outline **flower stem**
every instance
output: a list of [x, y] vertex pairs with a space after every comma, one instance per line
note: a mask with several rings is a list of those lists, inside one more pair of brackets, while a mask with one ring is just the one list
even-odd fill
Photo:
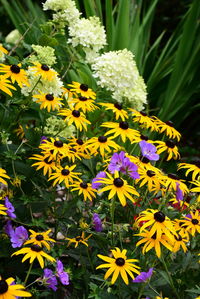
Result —
[[34, 263], [31, 263], [28, 270], [24, 283], [24, 287], [25, 286], [28, 280], [28, 278], [30, 274], [33, 264]]
[[163, 264], [166, 271], [167, 275], [169, 279], [170, 285], [174, 292], [174, 293], [178, 299], [180, 299], [180, 297], [174, 285], [173, 280], [169, 271], [165, 262], [164, 258], [162, 257], [161, 256], [161, 261]]

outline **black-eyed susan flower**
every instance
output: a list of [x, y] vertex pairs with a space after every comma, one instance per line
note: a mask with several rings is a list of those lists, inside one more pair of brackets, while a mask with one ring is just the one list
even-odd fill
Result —
[[49, 157], [46, 157], [42, 155], [36, 154], [33, 155], [33, 156], [28, 159], [36, 160], [39, 161], [31, 165], [33, 168], [33, 166], [37, 166], [36, 170], [42, 169], [43, 167], [43, 174], [46, 175], [46, 174], [51, 175], [52, 171], [56, 169], [57, 168], [56, 165], [55, 161], [50, 159]]
[[186, 227], [188, 227], [184, 224], [183, 220], [178, 219], [174, 219], [176, 220], [173, 220], [173, 224], [175, 229], [177, 233], [177, 235], [179, 235], [183, 237], [187, 237], [185, 238], [189, 239], [189, 234], [187, 230], [186, 232]]
[[11, 96], [12, 96], [12, 91], [11, 93], [10, 89], [15, 90], [17, 89], [9, 83], [11, 83], [10, 80], [9, 80], [4, 76], [0, 75], [0, 90], [1, 90]]
[[65, 168], [61, 167], [57, 168], [54, 173], [51, 174], [49, 180], [54, 180], [53, 185], [54, 186], [63, 182], [65, 183], [66, 188], [70, 188], [69, 187], [70, 182], [72, 184], [74, 183], [74, 179], [78, 180], [80, 178], [77, 176], [81, 175], [81, 173], [75, 172], [72, 171], [75, 169], [76, 165], [72, 165], [71, 167], [67, 165], [67, 166], [63, 167]]
[[152, 236], [149, 231], [145, 229], [144, 231], [137, 234], [135, 235], [143, 238], [136, 243], [136, 247], [142, 244], [144, 244], [142, 251], [143, 255], [144, 254], [153, 248], [155, 249], [156, 254], [160, 259], [161, 255], [161, 244], [167, 248], [168, 250], [172, 251], [172, 247], [170, 241], [170, 239], [164, 234], [162, 234], [158, 237], [157, 233], [155, 232]]
[[197, 231], [197, 233], [200, 233], [200, 214], [198, 210], [194, 211], [196, 212], [190, 212], [190, 215], [186, 215], [185, 218], [185, 220], [181, 220], [183, 224], [181, 225], [184, 225], [186, 233], [188, 231], [193, 237]]
[[41, 78], [45, 80], [50, 81], [54, 80], [57, 75], [57, 72], [49, 67], [48, 65], [44, 64], [40, 64], [39, 62], [35, 62], [34, 64], [33, 62], [34, 66], [29, 68], [34, 74], [34, 75], [38, 75], [42, 77]]
[[124, 120], [128, 118], [128, 114], [124, 109], [123, 111], [123, 107], [122, 104], [121, 104], [117, 102], [115, 103], [97, 103], [100, 104], [102, 106], [106, 107], [106, 110], [112, 110], [115, 114], [116, 119], [117, 121], [120, 117], [121, 118], [123, 122]]
[[5, 74], [5, 77], [10, 78], [12, 82], [13, 83], [17, 82], [20, 87], [22, 87], [23, 84], [28, 86], [29, 85], [27, 77], [26, 72], [25, 70], [21, 69], [21, 64], [15, 65], [16, 64], [10, 65], [0, 64], [0, 72]]
[[0, 204], [0, 215], [7, 215], [7, 213], [5, 211], [8, 209], [2, 204]]
[[52, 94], [46, 94], [42, 93], [38, 95], [33, 95], [33, 98], [37, 98], [36, 103], [42, 104], [40, 105], [40, 109], [44, 109], [46, 108], [49, 113], [52, 110], [59, 110], [60, 108], [63, 104], [61, 101], [64, 99], [56, 97]]
[[[43, 150], [45, 156], [45, 152], [47, 152], [47, 153], [48, 158], [51, 154], [52, 156], [52, 158], [56, 158], [57, 155], [61, 155], [62, 157], [66, 157], [69, 151], [69, 149], [68, 145], [64, 143], [58, 138], [55, 139], [51, 137], [50, 140], [52, 141], [44, 140], [42, 144], [40, 144], [39, 148]], [[46, 156], [45, 157], [46, 159]]]
[[74, 163], [76, 159], [82, 160], [80, 159], [85, 156], [83, 155], [85, 154], [81, 153], [83, 152], [73, 147], [70, 147], [69, 145], [69, 152], [67, 156], [68, 160], [73, 163]]
[[163, 234], [164, 234], [169, 238], [173, 240], [174, 239], [174, 235], [176, 235], [176, 232], [172, 222], [162, 211], [150, 209], [145, 210], [147, 211], [142, 211], [139, 216], [136, 220], [137, 223], [143, 223], [141, 227], [141, 232], [145, 230], [147, 227], [151, 227], [149, 229], [149, 235], [150, 237], [154, 235], [156, 232], [156, 238], [160, 239], [162, 235]]
[[78, 110], [65, 109], [61, 109], [59, 113], [57, 114], [64, 116], [65, 116], [64, 122], [65, 121], [67, 122], [70, 127], [71, 124], [75, 124], [75, 125], [81, 132], [84, 128], [87, 132], [87, 124], [91, 124], [91, 122], [86, 119], [84, 114]]
[[139, 168], [138, 172], [140, 177], [140, 178], [136, 180], [136, 183], [140, 182], [140, 187], [147, 185], [149, 191], [152, 192], [152, 190], [156, 190], [158, 193], [159, 189], [160, 191], [161, 185], [164, 185], [161, 172], [157, 169], [157, 171], [148, 170], [144, 168]]
[[134, 123], [135, 122], [137, 122], [144, 128], [150, 129], [152, 131], [158, 131], [158, 127], [156, 123], [155, 122], [154, 117], [149, 117], [145, 112], [141, 111], [140, 112], [134, 109], [131, 108], [129, 109], [132, 113]]
[[163, 176], [164, 182], [165, 180], [165, 185], [166, 191], [176, 191], [177, 189], [177, 184], [179, 184], [179, 188], [183, 193], [184, 194], [188, 193], [189, 191], [188, 187], [187, 186], [184, 182], [184, 180], [180, 179], [179, 178], [177, 175], [171, 173], [166, 176]]
[[127, 156], [130, 160], [131, 162], [135, 163], [138, 167], [139, 168], [153, 171], [157, 173], [158, 172], [158, 168], [157, 168], [151, 164], [149, 159], [145, 157], [141, 156], [142, 157], [132, 156], [127, 155]]
[[91, 183], [87, 183], [81, 180], [79, 181], [78, 181], [72, 184], [70, 187], [74, 187], [74, 188], [70, 190], [73, 191], [78, 191], [78, 195], [79, 195], [83, 194], [85, 202], [88, 198], [91, 202], [93, 200], [91, 199], [96, 197], [95, 192], [97, 192], [97, 190], [93, 189]]
[[33, 296], [29, 292], [25, 291], [25, 287], [24, 286], [19, 284], [15, 284], [15, 282], [14, 278], [11, 277], [5, 280], [0, 275], [0, 299], [12, 299], [20, 297], [29, 297]]
[[49, 250], [50, 250], [50, 246], [48, 242], [54, 242], [56, 241], [49, 237], [49, 235], [51, 231], [51, 229], [45, 232], [38, 232], [38, 233], [30, 229], [29, 232], [30, 230], [31, 235], [29, 236], [29, 240], [27, 240], [24, 244], [24, 245], [31, 244], [37, 245], [41, 247], [44, 246]]
[[192, 181], [191, 183], [196, 186], [197, 187], [195, 187], [191, 189], [190, 188], [190, 192], [195, 192], [199, 193], [200, 191], [200, 181], [199, 181], [195, 180], [197, 181]]
[[192, 172], [192, 179], [193, 181], [197, 179], [200, 174], [200, 161], [197, 161], [197, 162], [193, 164], [185, 163], [179, 163], [178, 166], [178, 170], [183, 169], [187, 169], [185, 174], [187, 177], [189, 173]]
[[7, 183], [4, 179], [4, 178], [9, 179], [11, 178], [6, 174], [6, 170], [5, 170], [2, 168], [0, 168], [0, 183], [4, 183], [2, 184], [7, 185]]
[[112, 273], [111, 285], [112, 283], [113, 285], [118, 278], [119, 274], [127, 286], [129, 283], [128, 279], [128, 275], [133, 279], [135, 278], [133, 273], [135, 273], [139, 275], [140, 273], [139, 271], [140, 267], [132, 263], [139, 262], [137, 259], [127, 259], [127, 250], [123, 249], [122, 252], [117, 246], [115, 249], [111, 250], [113, 257], [113, 258], [99, 254], [97, 256], [104, 261], [108, 263], [102, 264], [95, 268], [98, 269], [105, 268], [109, 268], [105, 274], [104, 279], [108, 279]]
[[86, 237], [85, 236], [85, 232], [82, 232], [81, 236], [78, 236], [74, 238], [66, 238], [66, 240], [70, 240], [69, 241], [67, 246], [70, 246], [71, 243], [75, 243], [75, 248], [77, 248], [77, 246], [81, 243], [88, 247], [87, 240], [88, 242], [88, 239], [93, 235], [91, 234]]
[[83, 96], [79, 96], [79, 97], [72, 98], [71, 100], [68, 100], [68, 102], [71, 107], [71, 105], [73, 106], [75, 110], [79, 110], [81, 109], [84, 113], [94, 111], [95, 109], [99, 109], [98, 108], [94, 103], [94, 100], [91, 99]]
[[159, 119], [155, 117], [154, 117], [156, 125], [157, 125], [158, 129], [159, 132], [162, 133], [164, 132], [168, 137], [174, 139], [176, 138], [178, 142], [179, 140], [180, 142], [181, 135], [174, 127], [173, 122], [169, 121], [163, 122]]
[[13, 253], [12, 256], [15, 255], [25, 254], [25, 255], [22, 260], [22, 263], [28, 259], [30, 259], [30, 264], [32, 264], [33, 263], [35, 259], [37, 259], [42, 269], [43, 267], [44, 269], [44, 258], [51, 262], [55, 262], [56, 260], [41, 249], [43, 248], [38, 245], [34, 244], [30, 247], [25, 247]]
[[129, 139], [131, 142], [135, 137], [135, 136], [139, 135], [139, 132], [136, 130], [132, 129], [129, 127], [129, 123], [125, 121], [122, 121], [118, 123], [112, 122], [106, 122], [101, 125], [102, 127], [111, 128], [111, 130], [107, 131], [105, 134], [105, 136], [112, 134], [115, 134], [111, 137], [113, 138], [117, 138], [116, 137], [120, 136], [123, 142], [126, 142], [126, 139]]
[[102, 135], [102, 136], [97, 137], [93, 137], [86, 142], [86, 146], [90, 151], [92, 155], [98, 153], [98, 151], [103, 158], [104, 158], [106, 152], [109, 153], [111, 152], [111, 148], [116, 150], [116, 152], [119, 148], [118, 144], [117, 144], [110, 138]]
[[88, 159], [90, 158], [90, 152], [87, 148], [87, 144], [83, 139], [79, 138], [76, 138], [74, 137], [69, 140], [69, 147], [73, 147], [78, 153], [78, 154], [82, 156], [83, 158]]
[[139, 143], [141, 141], [148, 141], [148, 143], [153, 143], [153, 141], [148, 139], [150, 138], [146, 135], [143, 135], [142, 133], [138, 131], [139, 134], [136, 136], [135, 135], [131, 143], [133, 144], [134, 143]]
[[180, 159], [180, 155], [178, 151], [178, 147], [175, 144], [173, 140], [169, 140], [165, 141], [154, 141], [155, 145], [156, 143], [157, 153], [160, 154], [164, 152], [167, 152], [168, 156], [166, 160], [168, 161], [172, 159], [176, 159], [174, 160]]
[[94, 99], [96, 98], [96, 93], [90, 88], [89, 88], [87, 84], [83, 84], [73, 81], [72, 80], [72, 84], [68, 84], [69, 87], [71, 87], [70, 90], [71, 92], [75, 92], [75, 93], [79, 94], [84, 97]]
[[101, 178], [99, 182], [102, 184], [103, 184], [107, 185], [98, 191], [101, 192], [110, 191], [108, 197], [109, 200], [115, 196], [116, 194], [122, 206], [125, 206], [126, 204], [126, 198], [130, 199], [134, 204], [135, 202], [135, 198], [134, 200], [133, 195], [138, 197], [140, 195], [139, 194], [132, 185], [128, 185], [127, 181], [119, 177], [119, 175], [117, 171], [116, 170], [114, 177], [107, 173], [107, 178]]
[[185, 236], [177, 234], [178, 235], [174, 237], [174, 241], [172, 245], [172, 252], [176, 253], [178, 251], [182, 248], [184, 252], [184, 254], [187, 250], [186, 244], [188, 243], [189, 239], [186, 234]]

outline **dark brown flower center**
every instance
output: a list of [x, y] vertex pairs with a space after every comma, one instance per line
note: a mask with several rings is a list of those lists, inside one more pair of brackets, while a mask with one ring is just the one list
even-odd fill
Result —
[[157, 211], [159, 212], [154, 213], [154, 218], [156, 221], [161, 223], [165, 221], [165, 217], [164, 213], [161, 212], [161, 211]]
[[140, 136], [141, 140], [143, 140], [147, 141], [149, 138], [146, 136], [142, 134]]
[[69, 175], [70, 171], [67, 169], [63, 169], [61, 172], [61, 174], [65, 176]]
[[44, 159], [44, 162], [47, 164], [51, 164], [52, 162], [53, 161], [48, 159], [50, 158], [48, 157]]
[[113, 182], [116, 187], [122, 187], [124, 185], [124, 181], [120, 178], [115, 178]]
[[11, 65], [10, 69], [12, 73], [18, 74], [19, 72], [20, 74], [20, 67], [18, 65], [12, 64], [14, 65]]
[[54, 100], [54, 96], [52, 94], [48, 94], [45, 96], [46, 100], [51, 101], [52, 101]]
[[200, 222], [196, 219], [192, 219], [191, 223], [192, 221], [192, 224], [196, 225]]
[[31, 246], [31, 250], [37, 252], [43, 251], [42, 250], [42, 248], [38, 245], [35, 244]]
[[119, 123], [119, 127], [124, 130], [127, 130], [129, 128], [129, 124], [126, 122], [124, 121], [122, 121]]
[[88, 99], [88, 98], [81, 96], [79, 98], [80, 101], [87, 101]]
[[54, 146], [58, 147], [59, 148], [63, 147], [63, 142], [61, 140], [57, 140], [54, 142]]
[[6, 281], [2, 279], [1, 281], [0, 279], [0, 294], [2, 294], [6, 293], [8, 289], [8, 285]]
[[36, 237], [37, 242], [38, 241], [42, 241], [44, 238], [42, 234], [38, 234]]
[[73, 110], [72, 113], [73, 116], [78, 118], [79, 116], [80, 118], [80, 111], [76, 110]]
[[83, 145], [83, 143], [84, 143], [82, 139], [77, 139], [76, 142], [78, 145]]
[[122, 104], [116, 103], [115, 102], [114, 107], [117, 108], [118, 110], [122, 110]]
[[49, 71], [49, 67], [47, 65], [43, 64], [41, 65], [41, 69], [45, 71]]
[[151, 177], [155, 176], [155, 172], [150, 170], [148, 170], [147, 173], [148, 176]]
[[104, 143], [107, 142], [107, 137], [105, 136], [100, 136], [99, 135], [98, 140], [100, 143]]
[[84, 189], [87, 189], [88, 188], [88, 184], [86, 182], [82, 182], [81, 184], [80, 182], [80, 187]]
[[140, 112], [140, 113], [142, 116], [146, 116], [148, 115], [144, 112]]
[[123, 266], [125, 264], [125, 260], [122, 258], [117, 258], [115, 262], [117, 266]]
[[81, 84], [80, 87], [81, 90], [84, 91], [88, 91], [88, 85], [86, 84]]
[[169, 140], [165, 142], [167, 147], [172, 148], [176, 147], [175, 146], [175, 144], [173, 140]]
[[175, 180], [179, 180], [179, 177], [176, 175], [172, 173], [168, 174], [168, 177]]
[[168, 126], [173, 127], [174, 127], [174, 125], [172, 121], [167, 121], [165, 122]]

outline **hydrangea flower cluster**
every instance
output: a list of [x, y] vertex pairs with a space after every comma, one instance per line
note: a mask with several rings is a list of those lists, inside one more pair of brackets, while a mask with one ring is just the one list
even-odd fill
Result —
[[29, 59], [29, 61], [33, 63], [33, 62], [37, 61], [41, 63], [41, 64], [45, 64], [51, 66], [55, 64], [56, 62], [55, 49], [49, 46], [44, 46], [36, 45], [32, 44], [32, 49], [34, 50], [35, 54], [31, 55]]
[[134, 57], [132, 53], [126, 49], [116, 51], [111, 51], [103, 54], [96, 58], [95, 59], [92, 65], [93, 72], [93, 76], [98, 79], [97, 83], [103, 88], [105, 88], [111, 92], [113, 98], [122, 103], [124, 99], [127, 99], [131, 106], [140, 111], [143, 109], [143, 105], [147, 103], [146, 96], [147, 98], [146, 86], [143, 79], [139, 74]]
[[55, 116], [52, 116], [47, 119], [45, 128], [44, 129], [44, 133], [48, 135], [54, 135], [58, 132], [59, 132], [58, 137], [68, 138], [72, 136], [74, 132], [75, 129], [73, 125], [69, 126], [66, 126], [65, 122], [61, 119], [60, 119]]

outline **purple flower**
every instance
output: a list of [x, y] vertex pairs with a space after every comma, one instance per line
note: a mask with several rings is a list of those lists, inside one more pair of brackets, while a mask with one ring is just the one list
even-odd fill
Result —
[[6, 234], [7, 234], [10, 238], [13, 232], [14, 234], [14, 230], [12, 226], [11, 220], [8, 220], [6, 223], [5, 227], [4, 225], [4, 230]]
[[[185, 217], [192, 219], [192, 218], [191, 214], [186, 214]], [[186, 220], [188, 220], [187, 218]]]
[[24, 242], [28, 239], [28, 233], [26, 229], [22, 226], [20, 226], [16, 228], [11, 235], [11, 239], [12, 245], [13, 248], [20, 247], [22, 246]]
[[100, 218], [98, 214], [96, 213], [94, 213], [93, 216], [93, 222], [95, 231], [100, 232], [101, 232], [103, 228], [102, 227], [102, 223]]
[[108, 170], [112, 173], [114, 173], [116, 171], [120, 171], [120, 168], [123, 166], [125, 157], [125, 152], [121, 151], [118, 155], [118, 153], [114, 153], [110, 161], [110, 164], [108, 166]]
[[16, 218], [16, 216], [13, 212], [15, 211], [15, 209], [11, 202], [9, 200], [7, 196], [5, 199], [5, 207], [7, 208], [6, 212], [8, 216], [12, 218]]
[[144, 140], [143, 140], [139, 142], [139, 144], [142, 154], [142, 156], [148, 158], [150, 160], [157, 161], [159, 160], [159, 156], [160, 155], [156, 154], [157, 149], [156, 148], [153, 144], [149, 143]]
[[56, 277], [53, 273], [53, 271], [47, 268], [45, 268], [44, 271], [44, 275], [43, 277], [44, 283], [47, 287], [48, 288], [53, 289], [55, 292], [57, 289], [57, 281]]
[[132, 281], [136, 283], [141, 283], [146, 281], [147, 280], [152, 276], [153, 272], [153, 268], [150, 268], [148, 272], [141, 272], [140, 275], [136, 276], [136, 278]]
[[56, 268], [57, 274], [60, 280], [63, 285], [69, 285], [69, 276], [67, 272], [64, 272], [64, 268], [62, 262], [59, 260], [57, 260]]
[[102, 179], [100, 178], [104, 178], [106, 177], [106, 173], [102, 171], [101, 172], [100, 171], [92, 181], [92, 187], [93, 189], [97, 189], [103, 184], [100, 182], [98, 182]]
[[182, 202], [183, 198], [183, 192], [179, 187], [180, 185], [177, 181], [176, 183], [176, 198], [179, 202], [181, 200]]
[[48, 139], [47, 138], [46, 136], [42, 136], [40, 140], [40, 144], [46, 143], [43, 141]]
[[129, 158], [125, 158], [124, 161], [124, 162], [121, 168], [120, 169], [121, 172], [125, 174], [127, 174], [133, 179], [139, 179], [140, 177], [139, 173], [137, 172], [138, 168], [139, 167], [135, 164], [131, 162]]

